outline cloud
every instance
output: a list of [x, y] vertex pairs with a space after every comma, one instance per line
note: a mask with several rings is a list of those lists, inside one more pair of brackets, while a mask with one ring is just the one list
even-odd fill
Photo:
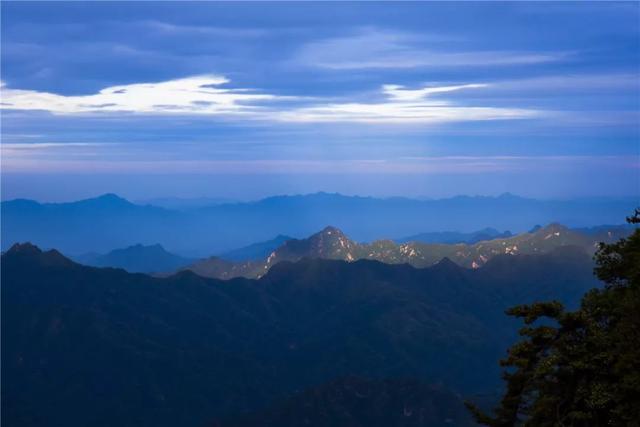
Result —
[[544, 112], [527, 109], [487, 107], [477, 106], [463, 106], [454, 104], [447, 100], [431, 98], [430, 95], [468, 89], [488, 87], [484, 84], [467, 84], [467, 85], [427, 87], [416, 89], [407, 89], [399, 85], [384, 85], [382, 91], [388, 98], [381, 102], [365, 103], [332, 103], [324, 105], [305, 107], [283, 112], [278, 116], [279, 120], [297, 122], [349, 122], [391, 124], [434, 124], [450, 122], [522, 119], [542, 116]]
[[[611, 73], [609, 74], [574, 74], [552, 75], [525, 78], [501, 81], [499, 86], [495, 87], [493, 91], [501, 91], [522, 93], [528, 91], [538, 92], [543, 91], [541, 95], [552, 95], [567, 96], [568, 93], [582, 93], [604, 92], [608, 91], [614, 93], [618, 91], [640, 91], [640, 74], [636, 73]], [[544, 91], [552, 91], [551, 94]]]
[[93, 95], [67, 96], [46, 92], [11, 89], [2, 86], [2, 108], [18, 110], [42, 110], [62, 114], [101, 112], [163, 113], [214, 114], [236, 114], [259, 110], [259, 106], [254, 103], [291, 98], [259, 93], [246, 89], [235, 89], [220, 87], [229, 82], [225, 77], [213, 75], [202, 75], [155, 83], [140, 83], [108, 87]]
[[424, 99], [427, 95], [457, 91], [462, 89], [479, 88], [490, 86], [486, 84], [467, 84], [463, 85], [448, 86], [432, 87], [426, 87], [418, 89], [407, 89], [399, 85], [383, 85], [383, 92], [393, 100], [402, 101], [414, 101], [420, 99]]
[[303, 46], [295, 57], [293, 62], [302, 65], [337, 70], [351, 70], [375, 68], [380, 69], [390, 69], [440, 67], [522, 65], [557, 61], [568, 56], [567, 52], [540, 53], [534, 52], [496, 51], [443, 51], [424, 46], [440, 41], [426, 37], [403, 32], [387, 31], [375, 29], [366, 29], [349, 36], [330, 38], [310, 42]]
[[419, 87], [413, 89], [393, 84], [383, 85], [380, 92], [383, 99], [377, 102], [338, 102], [314, 98], [275, 95], [244, 88], [224, 88], [229, 81], [223, 76], [205, 75], [154, 83], [140, 83], [108, 87], [93, 95], [67, 96], [38, 91], [2, 88], [2, 108], [13, 110], [42, 110], [57, 114], [106, 113], [177, 114], [225, 116], [242, 115], [243, 119], [283, 122], [341, 122], [395, 124], [403, 123], [434, 124], [444, 122], [519, 119], [541, 116], [541, 112], [527, 109], [480, 106], [463, 106], [438, 96], [452, 92], [488, 87], [486, 84], [469, 84]]
[[189, 25], [182, 25], [156, 20], [148, 20], [144, 21], [139, 21], [131, 23], [131, 27], [141, 27], [148, 31], [150, 30], [167, 36], [186, 35], [204, 36], [227, 37], [235, 38], [238, 37], [263, 37], [269, 33], [263, 29], [257, 28], [238, 28], [211, 26]]
[[78, 142], [47, 142], [45, 143], [3, 143], [0, 147], [0, 149], [5, 150], [26, 150], [30, 151], [39, 150], [44, 150], [52, 148], [84, 147], [93, 147], [97, 146], [114, 145], [118, 143], [100, 143]]
[[91, 157], [96, 156], [98, 152], [103, 152], [121, 144], [116, 143], [78, 142], [49, 142], [27, 143], [9, 143], [3, 142], [0, 146], [0, 152], [2, 155], [2, 163], [3, 169], [7, 167], [10, 169], [16, 165], [25, 163], [35, 165], [40, 164], [44, 167], [43, 160], [52, 161], [57, 161], [61, 158], [68, 159], [76, 157]]

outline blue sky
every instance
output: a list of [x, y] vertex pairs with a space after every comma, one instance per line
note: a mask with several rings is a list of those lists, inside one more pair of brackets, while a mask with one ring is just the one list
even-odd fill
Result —
[[124, 3], [2, 2], [2, 198], [29, 197], [45, 200], [68, 200], [112, 191], [133, 199], [168, 196], [196, 197], [211, 196], [250, 199], [274, 194], [336, 191], [351, 194], [443, 197], [458, 194], [497, 194], [508, 191], [532, 197], [640, 196], [640, 9], [638, 3], [568, 3], [552, 2], [518, 3], [188, 3], [154, 2]]

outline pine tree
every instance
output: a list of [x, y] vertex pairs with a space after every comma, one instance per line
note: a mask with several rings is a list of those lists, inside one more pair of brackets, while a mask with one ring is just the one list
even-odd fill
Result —
[[[640, 230], [636, 228], [630, 237], [613, 244], [601, 244], [595, 258], [596, 262], [595, 275], [604, 282], [604, 288], [591, 290], [583, 297], [580, 308], [573, 312], [567, 311], [558, 301], [518, 306], [508, 310], [508, 314], [523, 319], [525, 325], [520, 331], [523, 340], [511, 347], [501, 364], [505, 369], [503, 376], [506, 382], [506, 393], [492, 415], [485, 414], [469, 401], [467, 406], [480, 424], [496, 427], [527, 426], [640, 426]], [[627, 221], [631, 223], [640, 224], [640, 209]]]

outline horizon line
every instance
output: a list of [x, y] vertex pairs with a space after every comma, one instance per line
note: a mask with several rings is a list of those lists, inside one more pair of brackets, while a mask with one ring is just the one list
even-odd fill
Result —
[[[185, 202], [210, 199], [211, 204], [199, 207], [239, 204], [257, 203], [271, 199], [280, 198], [323, 196], [332, 196], [357, 199], [388, 200], [399, 199], [422, 202], [431, 202], [449, 200], [459, 198], [479, 199], [483, 198], [488, 199], [513, 198], [538, 201], [555, 201], [618, 200], [637, 199], [640, 206], [640, 195], [631, 194], [620, 196], [598, 195], [570, 197], [559, 197], [543, 198], [524, 196], [509, 191], [496, 194], [457, 194], [443, 197], [394, 195], [378, 196], [358, 194], [347, 194], [339, 192], [323, 191], [301, 193], [276, 193], [267, 196], [250, 199], [245, 199], [213, 195], [206, 195], [189, 197], [171, 196], [160, 196], [144, 198], [128, 198], [115, 192], [102, 193], [92, 196], [75, 199], [51, 201], [26, 197], [2, 198], [0, 203], [23, 201], [35, 202], [42, 205], [51, 204], [69, 204], [90, 201], [107, 198], [116, 198], [137, 206], [146, 206], [163, 207], [152, 203], [159, 200], [172, 200]], [[220, 199], [219, 203], [214, 201]], [[172, 208], [163, 208], [170, 210]]]

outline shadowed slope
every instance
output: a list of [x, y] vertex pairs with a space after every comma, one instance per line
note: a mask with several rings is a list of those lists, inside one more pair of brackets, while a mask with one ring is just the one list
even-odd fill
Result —
[[375, 380], [356, 377], [346, 377], [304, 391], [263, 411], [212, 424], [217, 427], [296, 427], [300, 426], [321, 427], [440, 427], [455, 426], [459, 427], [475, 425], [465, 412], [461, 399], [457, 396], [441, 387], [430, 386], [415, 380], [401, 380], [397, 379]]
[[6, 425], [124, 426], [133, 425], [165, 426], [198, 425], [226, 414], [256, 410], [299, 390], [350, 374], [372, 377], [412, 377], [468, 393], [493, 390], [499, 379], [496, 361], [514, 337], [516, 329], [501, 311], [517, 302], [555, 297], [571, 304], [596, 283], [591, 274], [589, 257], [579, 253], [536, 256], [500, 267], [501, 257], [479, 270], [466, 270], [446, 261], [426, 270], [365, 260], [353, 262], [313, 259], [278, 263], [260, 280], [235, 279], [228, 281], [205, 279], [187, 271], [162, 279], [115, 269], [86, 267], [71, 262], [55, 251], [43, 252], [28, 244], [15, 247], [2, 256], [2, 414]]

